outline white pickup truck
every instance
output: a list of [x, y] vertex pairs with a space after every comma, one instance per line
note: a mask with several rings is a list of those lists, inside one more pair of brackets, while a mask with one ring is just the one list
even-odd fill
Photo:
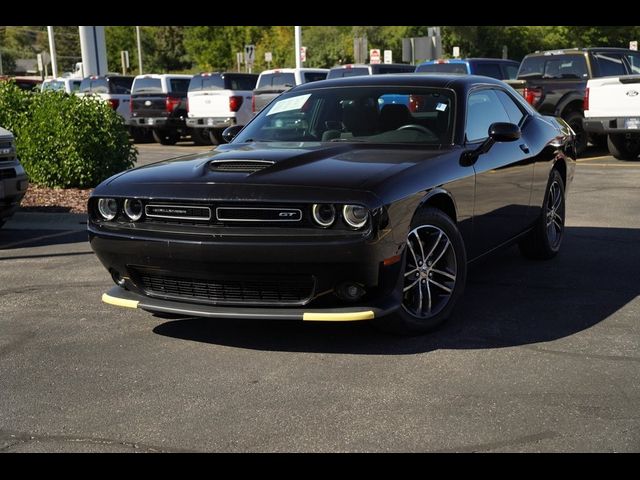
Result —
[[606, 134], [609, 152], [617, 159], [630, 160], [636, 159], [640, 153], [640, 75], [625, 75], [627, 76], [595, 78], [588, 80], [584, 103], [584, 117], [583, 125], [585, 131], [594, 134]]

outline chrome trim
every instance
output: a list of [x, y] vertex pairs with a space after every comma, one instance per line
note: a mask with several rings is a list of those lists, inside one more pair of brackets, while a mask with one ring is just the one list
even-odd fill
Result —
[[[295, 208], [277, 208], [255, 207], [216, 207], [216, 217], [218, 221], [252, 222], [261, 222], [265, 223], [276, 222], [298, 222], [302, 221], [302, 213], [301, 209]], [[222, 210], [258, 210], [281, 211], [293, 211], [298, 213], [298, 218], [294, 219], [275, 219], [271, 220], [259, 219], [247, 219], [221, 218], [219, 211]]]
[[[184, 220], [201, 220], [206, 221], [211, 219], [211, 208], [203, 206], [172, 205], [149, 204], [145, 206], [145, 216], [152, 218], [166, 218]], [[147, 209], [152, 208], [186, 208], [206, 210], [208, 213], [208, 217], [200, 217], [178, 216], [164, 215], [150, 214]]]
[[265, 166], [272, 165], [276, 162], [273, 161], [256, 159], [219, 159], [217, 160], [211, 160], [209, 163], [210, 166], [215, 164], [234, 163], [249, 163], [264, 164]]

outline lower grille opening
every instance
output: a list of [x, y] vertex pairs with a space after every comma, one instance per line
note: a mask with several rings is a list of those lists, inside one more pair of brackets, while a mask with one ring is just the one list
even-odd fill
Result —
[[220, 277], [208, 279], [198, 279], [181, 276], [176, 276], [147, 271], [139, 271], [134, 275], [138, 284], [148, 296], [218, 305], [304, 305], [313, 297], [315, 282], [311, 276], [253, 278], [231, 277]]

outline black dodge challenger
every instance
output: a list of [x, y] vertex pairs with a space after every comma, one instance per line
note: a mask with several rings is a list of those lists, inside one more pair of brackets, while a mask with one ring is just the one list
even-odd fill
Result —
[[501, 246], [517, 241], [524, 256], [548, 260], [558, 252], [564, 232], [565, 192], [575, 170], [575, 140], [573, 131], [560, 119], [540, 115], [506, 84], [488, 77], [410, 74], [357, 77], [315, 82], [296, 87], [271, 102], [246, 127], [230, 127], [224, 134], [228, 143], [203, 154], [185, 156], [126, 171], [103, 182], [93, 192], [88, 204], [90, 244], [116, 284], [102, 299], [106, 303], [145, 310], [162, 315], [318, 321], [373, 320], [385, 329], [408, 333], [426, 332], [449, 318], [464, 289], [468, 263]]

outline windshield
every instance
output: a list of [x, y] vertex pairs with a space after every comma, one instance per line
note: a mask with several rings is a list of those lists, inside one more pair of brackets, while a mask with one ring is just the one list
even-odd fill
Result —
[[383, 86], [379, 87], [340, 87], [316, 89], [310, 91], [285, 93], [263, 110], [235, 139], [233, 143], [259, 141], [280, 141], [303, 142], [307, 141], [338, 142], [403, 143], [439, 144], [452, 143], [454, 116], [454, 94], [451, 90], [435, 88]]
[[580, 79], [588, 77], [587, 67], [585, 59], [582, 54], [574, 54], [570, 55], [549, 55], [528, 57], [523, 60], [518, 73], [518, 79], [531, 79], [535, 78], [552, 79]]

